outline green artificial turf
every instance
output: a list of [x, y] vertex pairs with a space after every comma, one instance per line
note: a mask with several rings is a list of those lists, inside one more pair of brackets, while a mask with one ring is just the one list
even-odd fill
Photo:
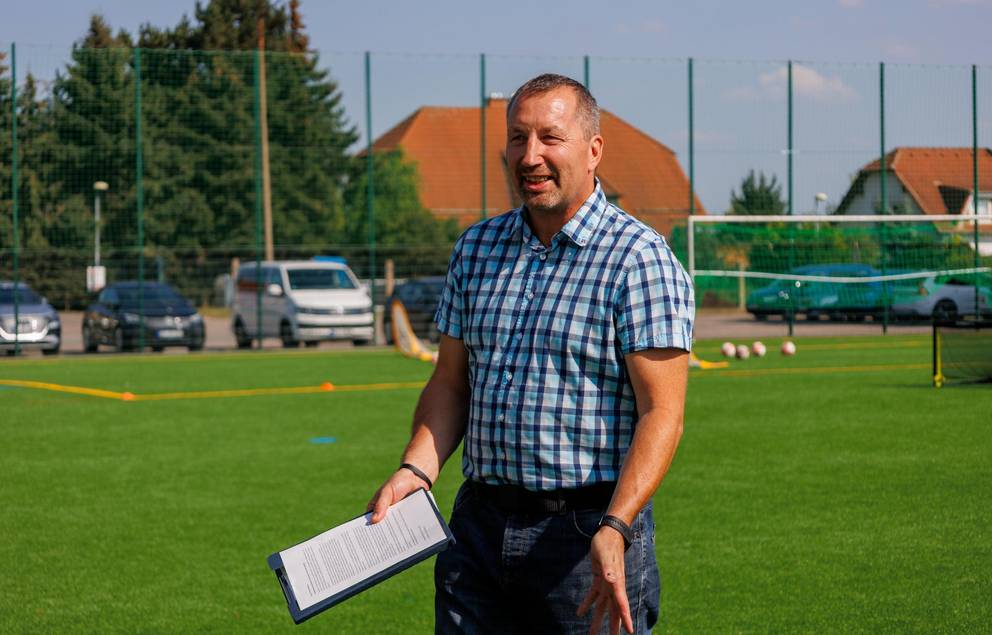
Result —
[[[987, 630], [992, 616], [992, 385], [930, 388], [928, 337], [800, 339], [798, 356], [782, 358], [773, 339], [766, 358], [732, 362], [729, 370], [691, 371], [684, 438], [670, 473], [656, 496], [657, 549], [663, 580], [661, 632], [971, 632]], [[360, 513], [374, 490], [394, 468], [407, 437], [418, 388], [142, 402], [0, 386], [0, 567], [0, 632], [322, 632], [432, 633], [432, 565], [425, 562], [298, 627], [291, 622], [266, 556]], [[28, 359], [0, 362], [0, 379], [30, 380], [142, 394], [167, 392], [426, 381], [431, 366], [375, 350], [365, 351]], [[461, 478], [456, 457], [440, 478], [434, 493], [446, 514]], [[696, 349], [703, 359], [717, 360], [719, 342], [701, 342]], [[316, 437], [334, 437], [335, 443], [313, 444]]]

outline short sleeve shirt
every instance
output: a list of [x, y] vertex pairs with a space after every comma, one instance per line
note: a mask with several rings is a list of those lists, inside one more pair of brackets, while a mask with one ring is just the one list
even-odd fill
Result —
[[468, 352], [471, 398], [463, 451], [463, 472], [467, 478], [487, 483], [520, 485], [534, 491], [580, 487], [616, 479], [632, 439], [637, 417], [635, 399], [624, 360], [626, 353], [654, 348], [691, 349], [694, 308], [693, 284], [661, 235], [608, 202], [597, 181], [594, 193], [545, 247], [531, 231], [523, 207], [472, 226], [456, 241], [435, 321], [440, 332], [463, 341]]

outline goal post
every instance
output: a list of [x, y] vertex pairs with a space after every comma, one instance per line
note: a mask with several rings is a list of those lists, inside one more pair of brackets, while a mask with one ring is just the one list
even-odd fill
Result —
[[992, 320], [963, 319], [952, 321], [934, 321], [932, 341], [933, 353], [933, 385], [938, 388], [950, 383], [992, 383]]

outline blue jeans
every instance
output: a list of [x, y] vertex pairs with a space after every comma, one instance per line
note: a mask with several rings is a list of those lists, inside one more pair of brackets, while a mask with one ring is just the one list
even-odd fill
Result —
[[[438, 555], [435, 567], [435, 634], [571, 633], [588, 635], [593, 610], [580, 619], [574, 614], [591, 586], [590, 544], [604, 510], [580, 511], [546, 515], [507, 513], [480, 499], [472, 489], [463, 484], [457, 495], [449, 524], [457, 541]], [[635, 539], [625, 556], [626, 590], [636, 633], [649, 633], [658, 618], [661, 582], [654, 551], [654, 523], [651, 502], [637, 514], [633, 526]]]

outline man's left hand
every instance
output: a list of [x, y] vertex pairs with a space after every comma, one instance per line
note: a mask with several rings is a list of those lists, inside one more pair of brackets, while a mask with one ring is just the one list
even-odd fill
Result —
[[599, 632], [604, 616], [608, 615], [609, 635], [619, 635], [621, 623], [628, 633], [634, 632], [625, 585], [624, 552], [624, 540], [619, 532], [609, 527], [601, 527], [592, 540], [590, 551], [593, 578], [591, 587], [577, 611], [577, 616], [582, 617], [592, 608], [593, 610], [590, 635], [594, 635]]

